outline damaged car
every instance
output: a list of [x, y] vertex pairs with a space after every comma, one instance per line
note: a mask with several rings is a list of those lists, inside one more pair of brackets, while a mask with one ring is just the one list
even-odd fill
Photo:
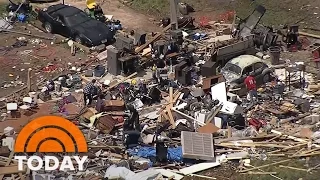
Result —
[[65, 37], [70, 38], [79, 43], [89, 47], [97, 46], [103, 44], [108, 44], [112, 42], [114, 37], [114, 33], [103, 23], [97, 20], [90, 18], [86, 13], [79, 9], [75, 7], [62, 4], [58, 4], [50, 6], [49, 7], [38, 12], [38, 18], [42, 23], [45, 30], [49, 33], [54, 33], [59, 34]]
[[228, 62], [226, 64], [221, 70], [221, 72], [226, 80], [227, 84], [230, 86], [229, 89], [239, 89], [238, 95], [239, 94], [245, 94], [246, 92], [244, 81], [247, 76], [247, 73], [253, 73], [258, 86], [271, 81], [273, 76], [273, 72], [263, 60], [255, 56], [251, 55], [242, 55], [232, 59]]

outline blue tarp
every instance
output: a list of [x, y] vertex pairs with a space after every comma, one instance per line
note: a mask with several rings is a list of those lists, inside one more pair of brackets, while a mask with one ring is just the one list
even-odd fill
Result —
[[[140, 148], [136, 148], [128, 149], [128, 153], [131, 155], [135, 155], [136, 156], [145, 158], [156, 157], [156, 151], [155, 147], [138, 147]], [[168, 161], [173, 162], [180, 162], [183, 160], [182, 153], [182, 147], [180, 146], [176, 148], [168, 148], [168, 153], [167, 155]]]

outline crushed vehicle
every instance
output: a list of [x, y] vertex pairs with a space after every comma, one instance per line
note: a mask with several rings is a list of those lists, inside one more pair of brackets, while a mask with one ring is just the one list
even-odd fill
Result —
[[[226, 82], [230, 85], [230, 89], [246, 89], [245, 86], [244, 81], [247, 76], [247, 73], [253, 73], [258, 86], [271, 81], [273, 76], [273, 72], [268, 66], [268, 65], [259, 58], [255, 56], [251, 55], [241, 55], [237, 57], [232, 59], [228, 62], [226, 64], [221, 70], [221, 72], [226, 80]], [[247, 91], [240, 90], [239, 94], [243, 94]]]
[[114, 39], [114, 33], [103, 23], [97, 20], [88, 17], [86, 13], [79, 9], [75, 7], [62, 4], [59, 4], [50, 6], [49, 7], [38, 12], [38, 19], [42, 22], [43, 26], [48, 33], [55, 33], [74, 40], [78, 43], [82, 44], [89, 47], [97, 46], [103, 44], [107, 44], [111, 43]]

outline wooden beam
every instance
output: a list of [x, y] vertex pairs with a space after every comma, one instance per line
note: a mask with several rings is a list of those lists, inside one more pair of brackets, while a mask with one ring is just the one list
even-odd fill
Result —
[[[11, 152], [7, 161], [5, 165], [5, 166], [9, 166], [13, 158], [14, 154], [14, 152]], [[4, 174], [1, 174], [0, 176], [0, 180], [2, 180], [4, 176]]]
[[161, 35], [165, 33], [165, 32], [171, 28], [171, 24], [168, 25], [168, 26], [163, 29], [160, 33], [158, 33], [144, 44], [137, 48], [135, 51], [137, 53], [141, 52], [142, 50], [149, 46], [149, 44], [150, 44], [156, 40], [161, 37]]
[[136, 72], [132, 74], [119, 81], [112, 85], [108, 87], [106, 91], [107, 91], [115, 87], [121, 83], [137, 75], [137, 72]]
[[320, 152], [314, 152], [316, 153], [303, 154], [299, 154], [291, 156], [289, 157], [307, 157], [316, 155], [320, 155]]
[[173, 87], [169, 87], [169, 102], [170, 104], [169, 105], [171, 109], [173, 106]]
[[169, 118], [170, 122], [174, 129], [176, 127], [174, 119], [171, 111], [171, 107], [168, 105], [166, 108]]
[[291, 161], [291, 159], [286, 159], [288, 160], [284, 160], [273, 163], [268, 164], [252, 168], [244, 170], [238, 171], [241, 173], [247, 172], [258, 169], [267, 167], [279, 164], [286, 162]]
[[229, 143], [221, 143], [221, 145], [233, 146], [242, 147], [256, 147], [254, 146], [259, 147], [274, 147], [281, 148], [285, 148], [288, 147], [284, 145], [270, 144], [265, 144], [253, 143], [255, 142], [251, 143], [240, 143], [240, 142], [236, 144], [235, 143], [231, 143], [231, 142]]
[[307, 36], [310, 37], [320, 39], [320, 36], [318, 35], [308, 33], [304, 32], [300, 32], [299, 30], [299, 35]]
[[287, 147], [283, 149], [275, 150], [276, 151], [266, 152], [269, 154], [276, 153], [274, 152], [286, 151], [290, 149], [292, 149], [302, 146], [307, 145], [307, 143], [301, 143], [303, 144], [294, 145], [296, 146]]
[[[0, 167], [0, 175], [2, 176], [10, 174], [16, 174], [25, 173], [26, 171], [26, 169], [25, 169], [21, 171], [18, 170], [18, 166], [16, 165], [12, 166]], [[21, 180], [21, 175], [20, 178]]]
[[279, 165], [279, 167], [284, 168], [295, 170], [304, 171], [304, 172], [308, 172], [308, 170], [306, 169], [299, 168], [288, 166]]

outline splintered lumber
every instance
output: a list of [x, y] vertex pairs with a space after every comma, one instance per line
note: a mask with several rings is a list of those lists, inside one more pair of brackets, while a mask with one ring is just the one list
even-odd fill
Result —
[[19, 172], [18, 167], [19, 166], [16, 165], [12, 166], [0, 167], [0, 174], [1, 176], [11, 174], [25, 173], [27, 171], [25, 170], [20, 171]]
[[168, 26], [163, 29], [160, 33], [158, 33], [144, 44], [137, 48], [135, 51], [137, 53], [141, 52], [142, 50], [149, 46], [149, 44], [150, 44], [156, 40], [163, 34], [172, 27], [170, 23]]
[[170, 106], [171, 109], [173, 106], [173, 97], [174, 99], [173, 95], [174, 97], [173, 92], [173, 88], [171, 87], [169, 87], [169, 103], [171, 103], [167, 106]]
[[169, 120], [174, 130], [175, 126], [176, 127], [174, 119], [171, 111], [171, 107], [169, 106], [167, 106], [166, 109], [168, 114]]
[[307, 148], [303, 148], [295, 152], [292, 156], [295, 155], [299, 154]]
[[301, 144], [300, 144], [293, 146], [282, 149], [277, 150], [269, 152], [266, 153], [270, 154], [277, 152], [284, 151], [285, 151], [296, 148], [298, 147], [307, 145], [309, 143], [303, 143]]
[[[284, 180], [280, 178], [279, 177], [272, 174], [269, 174], [270, 176], [275, 178], [279, 180]], [[258, 168], [257, 170], [259, 170], [261, 172], [265, 172], [267, 171], [262, 171], [264, 170]], [[255, 166], [250, 165], [251, 167], [256, 168]], [[253, 171], [248, 171], [251, 172]]]
[[312, 152], [320, 150], [320, 148], [314, 148], [316, 149], [311, 149], [307, 151], [301, 152], [301, 154], [308, 154]]
[[294, 167], [288, 166], [279, 165], [279, 167], [284, 168], [286, 168], [294, 170], [304, 171], [307, 172], [308, 170], [307, 169], [303, 169]]
[[274, 137], [266, 141], [266, 142], [270, 142], [281, 137], [283, 135], [278, 135]]
[[314, 152], [316, 153], [303, 154], [299, 154], [291, 156], [289, 157], [308, 157], [309, 156], [320, 155], [320, 152]]
[[229, 142], [231, 143], [222, 143], [219, 145], [235, 146], [242, 147], [240, 146], [247, 147], [255, 147], [253, 146], [262, 147], [271, 147], [284, 148], [288, 146], [273, 144], [268, 144], [252, 143], [240, 143], [242, 142], [233, 143]]
[[243, 140], [254, 140], [261, 139], [272, 138], [276, 136], [274, 135], [259, 135], [255, 137], [235, 137], [220, 139], [216, 139], [215, 142], [216, 144], [224, 142], [234, 141]]
[[292, 159], [286, 159], [288, 160], [284, 160], [268, 164], [252, 168], [244, 170], [238, 171], [241, 173], [247, 172], [263, 168], [279, 164], [290, 161]]
[[[281, 135], [289, 139], [293, 139], [292, 140], [304, 143], [310, 142], [308, 141], [307, 140], [295, 137], [294, 136], [286, 135], [283, 133], [275, 130], [271, 130], [272, 133], [276, 134]], [[320, 148], [320, 145], [314, 144], [310, 145], [313, 146], [314, 146], [318, 148], [319, 146]]]
[[171, 110], [187, 118], [196, 122], [201, 126], [205, 125], [205, 124], [190, 116], [180, 111], [175, 109], [176, 108], [171, 108]]
[[18, 34], [29, 36], [37, 38], [49, 40], [53, 40], [54, 39], [53, 37], [49, 37], [37, 35], [23, 32], [17, 31], [6, 29], [4, 29], [0, 28], [0, 33], [1, 31], [6, 32]]
[[107, 91], [115, 87], [121, 83], [122, 83], [127, 80], [137, 75], [137, 72], [136, 72], [132, 74], [119, 81], [114, 84], [113, 84], [107, 88]]
[[[5, 166], [9, 166], [13, 158], [14, 154], [14, 152], [11, 152], [7, 161], [5, 165]], [[1, 174], [0, 176], [0, 180], [2, 180], [4, 176], [4, 174]]]
[[320, 39], [320, 36], [318, 35], [308, 33], [299, 31], [299, 35], [301, 35], [315, 38]]
[[18, 173], [19, 176], [21, 180], [24, 180], [25, 179], [23, 175], [22, 176], [22, 172], [27, 172], [25, 171], [18, 171], [18, 167], [16, 166], [9, 167], [11, 166], [9, 166], [13, 159], [14, 153], [15, 152], [11, 152], [8, 159], [7, 160], [6, 165], [5, 163], [5, 167], [0, 167], [0, 180], [2, 180], [4, 176], [4, 175], [9, 174], [14, 174]]
[[254, 172], [250, 171], [250, 172], [244, 174], [257, 175], [268, 175], [277, 174], [277, 172]]

